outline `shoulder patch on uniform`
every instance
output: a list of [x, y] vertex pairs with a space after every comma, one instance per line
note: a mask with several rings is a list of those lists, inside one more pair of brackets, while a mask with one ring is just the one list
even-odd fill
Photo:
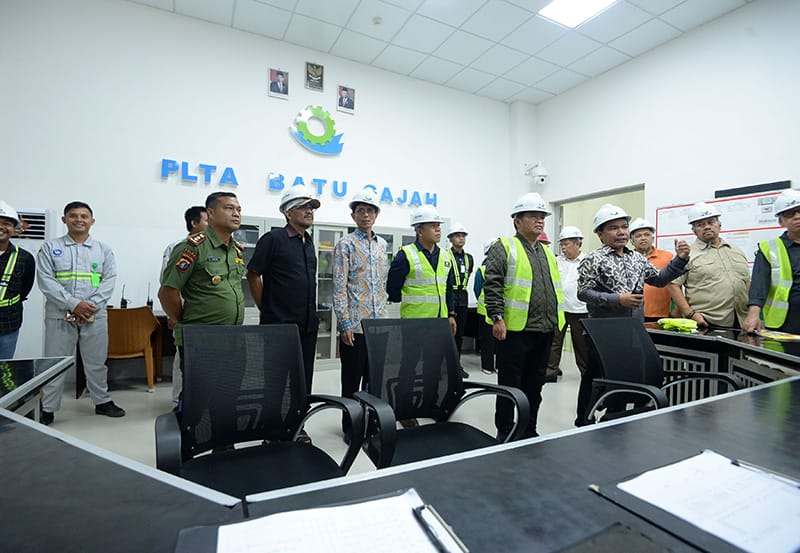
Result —
[[192, 264], [197, 258], [197, 253], [190, 248], [186, 247], [182, 252], [181, 255], [175, 265], [175, 267], [178, 271], [183, 272], [187, 271]]
[[207, 235], [201, 232], [191, 235], [186, 239], [191, 245], [198, 246], [207, 240]]

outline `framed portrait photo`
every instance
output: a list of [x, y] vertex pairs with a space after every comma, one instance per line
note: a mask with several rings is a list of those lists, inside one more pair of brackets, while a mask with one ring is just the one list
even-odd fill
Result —
[[354, 113], [355, 105], [355, 89], [351, 87], [342, 85], [337, 85], [337, 110], [346, 113]]
[[306, 67], [305, 88], [318, 91], [323, 91], [324, 77], [324, 66], [308, 62], [306, 62]]
[[269, 78], [268, 95], [271, 97], [275, 97], [284, 99], [288, 99], [289, 83], [289, 73], [283, 70], [270, 68], [269, 73]]

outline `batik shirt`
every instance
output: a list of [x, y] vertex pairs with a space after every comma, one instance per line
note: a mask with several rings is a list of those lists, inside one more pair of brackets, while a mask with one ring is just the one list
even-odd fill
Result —
[[339, 332], [351, 330], [357, 333], [362, 333], [361, 320], [369, 318], [380, 318], [384, 316], [387, 299], [386, 284], [389, 266], [387, 251], [387, 242], [381, 237], [374, 233], [371, 238], [361, 230], [357, 229], [352, 233], [346, 235], [335, 245], [333, 275], [333, 307], [337, 320], [337, 328]]
[[619, 299], [621, 294], [632, 293], [642, 294], [645, 283], [661, 288], [683, 273], [688, 260], [684, 260], [677, 257], [673, 258], [667, 266], [660, 271], [642, 255], [625, 247], [621, 257], [611, 248], [605, 245], [589, 253], [579, 265], [578, 282], [578, 298], [586, 303], [590, 317], [622, 317], [635, 315], [643, 319], [642, 308], [635, 310], [620, 305]]

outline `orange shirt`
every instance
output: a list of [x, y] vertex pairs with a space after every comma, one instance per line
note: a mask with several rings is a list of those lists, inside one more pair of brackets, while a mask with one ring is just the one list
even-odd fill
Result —
[[[644, 289], [644, 317], [669, 317], [670, 305], [671, 298], [667, 287], [660, 288], [645, 284]], [[647, 257], [647, 260], [658, 269], [663, 269], [670, 261], [673, 257], [672, 253], [668, 251], [658, 249], [654, 247], [651, 252]]]

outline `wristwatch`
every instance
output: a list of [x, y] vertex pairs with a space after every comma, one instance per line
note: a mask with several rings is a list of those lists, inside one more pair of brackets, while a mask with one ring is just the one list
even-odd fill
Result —
[[495, 315], [494, 314], [491, 318], [494, 323], [501, 321], [505, 320], [504, 319], [503, 315], [499, 314]]

